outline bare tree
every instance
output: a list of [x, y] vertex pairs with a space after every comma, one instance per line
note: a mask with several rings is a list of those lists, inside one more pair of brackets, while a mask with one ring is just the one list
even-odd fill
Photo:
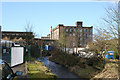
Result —
[[77, 50], [80, 44], [79, 41], [80, 43], [79, 39], [83, 39], [83, 37], [79, 35], [81, 35], [83, 34], [79, 31], [81, 30], [82, 32], [82, 27], [77, 27], [75, 33], [75, 39], [74, 43], [75, 41], [76, 52], [77, 54]]
[[118, 7], [116, 6], [112, 7], [105, 8], [106, 12], [106, 15], [103, 19], [104, 23], [108, 29], [109, 32], [114, 35], [115, 38], [118, 38], [118, 30], [119, 26], [118, 15]]
[[33, 28], [35, 28], [29, 23], [27, 23], [25, 27], [26, 34], [25, 37], [26, 47], [31, 49], [29, 50], [30, 52], [29, 51], [30, 55], [30, 56], [35, 57], [39, 57], [41, 53], [42, 55], [41, 51], [40, 53], [42, 43], [41, 42], [39, 39], [37, 40], [36, 41], [34, 37], [37, 36], [35, 32], [33, 32]]
[[[74, 45], [74, 40], [75, 40], [73, 36], [68, 36], [67, 34], [66, 39], [66, 45], [68, 53], [72, 50], [70, 49], [74, 49], [73, 48], [75, 44]], [[73, 53], [73, 52], [72, 51], [72, 53]]]
[[30, 25], [30, 23], [27, 23], [25, 27], [26, 34], [25, 37], [26, 44], [27, 46], [32, 43], [32, 41], [34, 40], [34, 36], [33, 33], [34, 35], [33, 31], [33, 27], [34, 26]]
[[100, 55], [100, 53], [104, 52], [102, 51], [116, 50], [117, 46], [116, 38], [115, 40], [114, 37], [112, 37], [110, 33], [103, 29], [96, 29], [97, 32], [94, 36], [94, 41], [88, 44], [89, 46], [89, 50], [94, 52], [97, 54], [95, 55]]
[[117, 48], [120, 56], [120, 30], [119, 32], [120, 29], [119, 22], [120, 24], [119, 20], [119, 16], [120, 6], [116, 5], [115, 6], [109, 7], [105, 9], [106, 11], [106, 17], [103, 18], [103, 20], [107, 26], [109, 33], [113, 35], [115, 40], [116, 38], [117, 40], [118, 45], [117, 43], [118, 48], [117, 46]]
[[95, 34], [94, 35], [94, 41], [90, 43], [89, 42], [90, 50], [92, 50], [98, 54], [103, 51], [113, 50], [114, 51], [118, 52], [120, 48], [119, 49], [120, 45], [120, 41], [118, 35], [119, 37], [119, 22], [118, 18], [119, 20], [118, 15], [119, 17], [118, 12], [118, 11], [120, 8], [116, 5], [117, 6], [113, 6], [111, 7], [105, 8], [106, 12], [106, 16], [103, 17], [105, 18], [102, 18], [104, 22], [104, 27], [105, 25], [107, 29], [101, 29], [103, 28], [98, 29], [98, 28], [96, 29], [97, 33]]
[[58, 42], [61, 46], [62, 48], [63, 46], [63, 50], [64, 50], [66, 54], [66, 32], [63, 28], [63, 30], [61, 30], [60, 38], [59, 38]]

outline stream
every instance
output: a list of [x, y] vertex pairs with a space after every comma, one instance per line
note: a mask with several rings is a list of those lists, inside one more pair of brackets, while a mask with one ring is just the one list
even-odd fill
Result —
[[71, 72], [65, 67], [59, 64], [57, 64], [54, 62], [48, 60], [48, 57], [44, 57], [41, 59], [39, 58], [38, 60], [44, 63], [47, 68], [51, 69], [53, 74], [57, 75], [58, 78], [78, 78], [78, 76], [77, 76]]

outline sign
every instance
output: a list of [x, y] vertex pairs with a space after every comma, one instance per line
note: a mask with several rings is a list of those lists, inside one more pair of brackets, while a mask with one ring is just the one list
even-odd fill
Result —
[[11, 67], [12, 67], [19, 64], [23, 63], [24, 59], [24, 47], [11, 47]]

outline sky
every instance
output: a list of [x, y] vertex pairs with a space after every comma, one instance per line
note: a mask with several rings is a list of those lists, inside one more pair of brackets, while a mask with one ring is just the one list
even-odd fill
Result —
[[[75, 22], [77, 21], [81, 21], [83, 22], [83, 26], [86, 27], [93, 26], [93, 28], [94, 28], [98, 26], [101, 28], [104, 26], [99, 26], [103, 17], [107, 14], [104, 13], [106, 13], [105, 8], [110, 7], [108, 6], [112, 6], [115, 4], [112, 2], [2, 2], [2, 31], [25, 31], [25, 27], [27, 24], [28, 22], [32, 27], [33, 25], [33, 32], [35, 32], [38, 36], [36, 37], [47, 36], [50, 32], [50, 27], [51, 25], [53, 29], [54, 28], [59, 24], [62, 24], [66, 26], [74, 25], [75, 27]], [[95, 30], [93, 29], [93, 33], [95, 33]]]

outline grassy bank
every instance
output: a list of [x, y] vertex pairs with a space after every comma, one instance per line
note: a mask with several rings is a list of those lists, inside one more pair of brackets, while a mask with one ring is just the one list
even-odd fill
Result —
[[32, 79], [32, 80], [36, 79], [34, 80], [41, 78], [41, 79], [44, 78], [44, 80], [46, 79], [47, 80], [49, 77], [49, 80], [55, 80], [56, 77], [58, 77], [50, 72], [52, 71], [48, 69], [44, 64], [45, 63], [39, 62], [35, 60], [36, 61], [33, 61], [29, 63], [27, 63], [28, 75], [28, 77]]
[[51, 52], [54, 53], [50, 59], [52, 61], [56, 63], [58, 63], [66, 67], [72, 72], [79, 76], [81, 78], [90, 78], [94, 77], [94, 76], [102, 71], [104, 67], [104, 60], [100, 59], [100, 60], [97, 58], [96, 57], [89, 59], [80, 58], [72, 55], [68, 54], [65, 53], [60, 51], [59, 53], [57, 49], [57, 52]]

